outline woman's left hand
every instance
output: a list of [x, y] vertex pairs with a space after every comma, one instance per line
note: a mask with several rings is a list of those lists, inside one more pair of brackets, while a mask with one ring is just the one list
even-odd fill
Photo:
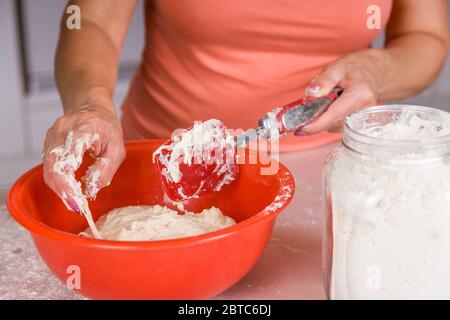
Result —
[[346, 55], [325, 67], [317, 77], [313, 79], [306, 90], [306, 95], [313, 97], [320, 97], [326, 95], [334, 88], [338, 86], [344, 89], [343, 93], [340, 96], [327, 110], [314, 121], [297, 131], [295, 135], [301, 135], [320, 132], [325, 130], [334, 131], [341, 129], [344, 120], [346, 116], [362, 108], [377, 104], [377, 93], [382, 77], [385, 54], [383, 49], [368, 49]]

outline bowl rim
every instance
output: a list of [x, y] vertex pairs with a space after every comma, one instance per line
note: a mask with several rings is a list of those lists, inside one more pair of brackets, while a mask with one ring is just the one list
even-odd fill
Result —
[[[80, 246], [91, 246], [110, 247], [116, 249], [165, 249], [194, 246], [217, 240], [231, 235], [249, 227], [254, 224], [264, 220], [276, 217], [291, 201], [295, 193], [295, 180], [291, 173], [283, 164], [273, 158], [272, 161], [278, 162], [278, 178], [280, 183], [280, 187], [274, 199], [279, 199], [276, 208], [269, 208], [274, 202], [271, 203], [262, 210], [249, 218], [239, 222], [232, 226], [203, 234], [193, 236], [174, 239], [163, 240], [131, 241], [107, 240], [83, 237], [73, 233], [62, 231], [47, 225], [22, 212], [16, 204], [19, 191], [27, 180], [31, 178], [43, 166], [42, 163], [37, 165], [26, 172], [15, 181], [8, 194], [7, 201], [7, 207], [10, 214], [16, 221], [30, 232], [34, 236], [36, 234], [48, 238]], [[140, 147], [144, 145], [159, 145], [166, 141], [165, 139], [150, 139], [146, 140], [125, 141], [126, 148], [133, 148]], [[69, 214], [79, 214], [71, 212]]]

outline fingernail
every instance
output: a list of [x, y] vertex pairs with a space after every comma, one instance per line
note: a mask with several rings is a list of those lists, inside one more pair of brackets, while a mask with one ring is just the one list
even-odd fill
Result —
[[307, 87], [305, 91], [307, 95], [308, 94], [312, 94], [312, 95], [316, 94], [320, 92], [320, 86], [310, 86], [312, 87]]
[[295, 131], [294, 134], [296, 136], [308, 136], [312, 134], [309, 133], [304, 131], [298, 130], [300, 131]]
[[70, 197], [64, 197], [63, 200], [69, 208], [75, 212], [80, 212], [80, 210], [78, 206], [74, 200]]

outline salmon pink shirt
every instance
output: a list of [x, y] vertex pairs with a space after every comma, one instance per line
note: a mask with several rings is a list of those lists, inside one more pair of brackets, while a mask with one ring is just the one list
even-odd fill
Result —
[[[387, 24], [391, 10], [392, 0], [178, 0], [147, 0], [145, 4], [146, 42], [142, 55], [142, 61], [135, 75], [122, 108], [123, 114], [122, 121], [125, 139], [141, 139], [161, 137], [169, 137], [174, 129], [191, 127], [195, 120], [220, 119], [230, 128], [248, 129], [255, 126], [259, 118], [272, 109], [301, 98], [307, 85], [325, 66], [343, 55], [369, 47], [381, 30], [367, 28], [368, 6], [375, 5], [380, 8], [382, 28]], [[301, 143], [298, 137], [288, 138], [284, 141], [294, 138], [295, 143]]]

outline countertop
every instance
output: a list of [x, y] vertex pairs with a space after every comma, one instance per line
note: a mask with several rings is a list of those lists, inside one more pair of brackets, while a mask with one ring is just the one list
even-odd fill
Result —
[[[280, 161], [292, 171], [296, 182], [296, 193], [290, 205], [280, 215], [277, 219], [271, 239], [261, 258], [252, 270], [237, 284], [213, 299], [324, 299], [325, 295], [322, 278], [321, 259], [321, 243], [322, 223], [324, 214], [322, 205], [321, 174], [326, 155], [338, 144], [334, 143], [307, 151], [281, 154]], [[5, 299], [84, 299], [79, 294], [66, 288], [48, 269], [38, 254], [27, 231], [17, 224], [8, 213], [5, 204], [6, 190], [0, 190], [0, 300]]]

